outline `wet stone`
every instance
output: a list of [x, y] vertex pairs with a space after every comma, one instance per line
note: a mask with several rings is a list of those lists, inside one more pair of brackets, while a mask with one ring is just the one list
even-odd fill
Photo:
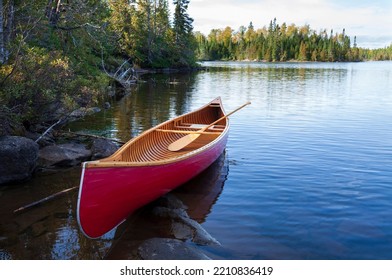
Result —
[[[158, 216], [172, 219], [172, 227], [173, 235], [178, 236], [188, 236], [194, 242], [199, 245], [221, 245], [219, 241], [218, 241], [213, 237], [196, 221], [191, 219], [188, 215], [184, 209], [171, 209], [163, 207], [155, 207], [153, 210], [154, 215]], [[185, 231], [187, 227], [190, 231]]]
[[187, 206], [179, 199], [175, 196], [171, 194], [167, 194], [159, 199], [159, 201], [158, 205], [164, 207], [172, 209], [187, 209]]
[[111, 141], [110, 140], [102, 139], [95, 139], [92, 144], [91, 150], [92, 154], [92, 160], [95, 160], [108, 157], [118, 150], [118, 146]]
[[37, 237], [47, 232], [47, 225], [45, 221], [42, 221], [40, 222], [35, 223], [31, 226], [31, 230], [32, 236]]
[[38, 155], [38, 150], [39, 146], [35, 142], [30, 139], [22, 137], [14, 136], [0, 136], [0, 185], [6, 183], [23, 181], [30, 178], [35, 168]]
[[55, 167], [68, 167], [75, 166], [79, 164], [83, 161], [88, 160], [91, 156], [91, 151], [86, 148], [83, 144], [69, 143], [71, 144], [64, 144], [48, 146], [45, 147], [39, 151], [39, 158], [38, 162], [40, 167], [46, 168]]
[[182, 223], [173, 222], [172, 227], [172, 233], [174, 234], [175, 238], [182, 240], [185, 240], [193, 238], [193, 232], [192, 228]]

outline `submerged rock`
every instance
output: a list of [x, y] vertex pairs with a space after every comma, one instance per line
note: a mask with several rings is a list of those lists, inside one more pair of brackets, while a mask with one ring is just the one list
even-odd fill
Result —
[[79, 164], [83, 161], [90, 159], [91, 155], [91, 151], [89, 150], [82, 144], [70, 143], [72, 144], [66, 144], [47, 146], [39, 151], [39, 158], [38, 162], [40, 167], [46, 168], [57, 167], [69, 167], [74, 166]]
[[0, 139], [0, 184], [22, 181], [30, 178], [36, 166], [38, 156], [38, 152], [39, 146], [35, 142], [30, 139], [24, 137], [12, 136], [2, 136]]
[[160, 206], [172, 209], [183, 209], [185, 210], [189, 208], [179, 199], [174, 195], [170, 193], [169, 193], [159, 199], [158, 204]]
[[145, 260], [206, 260], [211, 259], [204, 254], [198, 249], [178, 240], [165, 238], [153, 238], [145, 241], [138, 247], [138, 252], [141, 258]]
[[185, 209], [172, 209], [164, 207], [156, 207], [152, 210], [154, 214], [160, 217], [172, 218], [172, 232], [175, 237], [182, 240], [191, 239], [195, 243], [199, 245], [220, 245], [219, 241], [218, 241], [207, 232], [199, 223], [194, 220], [190, 218]]

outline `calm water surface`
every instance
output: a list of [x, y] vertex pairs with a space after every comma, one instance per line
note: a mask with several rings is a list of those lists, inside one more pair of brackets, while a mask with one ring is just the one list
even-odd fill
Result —
[[[111, 137], [126, 141], [143, 131], [167, 119], [200, 107], [217, 96], [221, 96], [227, 112], [249, 100], [253, 104], [230, 117], [231, 129], [226, 151], [214, 165], [194, 180], [174, 192], [189, 208], [189, 215], [201, 223], [205, 229], [221, 243], [221, 247], [200, 247], [206, 254], [215, 259], [392, 259], [392, 62], [342, 63], [226, 63], [208, 62], [209, 71], [183, 76], [144, 76], [146, 82], [139, 85], [120, 101], [112, 101], [113, 108], [70, 125], [69, 129]], [[144, 209], [120, 227], [97, 240], [88, 240], [80, 233], [75, 220], [76, 193], [19, 215], [13, 215], [12, 210], [57, 191], [78, 185], [80, 169], [76, 168], [52, 175], [38, 176], [27, 184], [0, 189], [0, 254], [2, 258], [25, 259], [73, 259], [130, 258], [129, 250], [147, 238], [162, 237], [162, 231]]]

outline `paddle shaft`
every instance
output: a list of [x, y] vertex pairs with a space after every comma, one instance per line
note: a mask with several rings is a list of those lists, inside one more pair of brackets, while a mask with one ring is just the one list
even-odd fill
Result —
[[234, 113], [246, 106], [250, 104], [250, 102], [247, 102], [233, 111], [228, 114], [225, 115], [220, 118], [207, 126], [197, 131], [193, 134], [189, 134], [177, 140], [168, 146], [169, 151], [178, 151], [187, 146], [194, 141], [209, 128]]
[[233, 114], [234, 113], [238, 111], [244, 107], [252, 103], [248, 101], [249, 102], [247, 102], [231, 112], [230, 113], [223, 116], [217, 120], [205, 127], [198, 131], [196, 132], [202, 132], [206, 130], [217, 123]]

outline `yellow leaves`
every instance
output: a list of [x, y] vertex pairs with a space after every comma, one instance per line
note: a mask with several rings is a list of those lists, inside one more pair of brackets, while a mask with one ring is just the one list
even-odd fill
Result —
[[50, 63], [51, 66], [53, 67], [57, 67], [61, 68], [65, 70], [69, 70], [69, 62], [67, 58], [59, 58], [52, 60]]

